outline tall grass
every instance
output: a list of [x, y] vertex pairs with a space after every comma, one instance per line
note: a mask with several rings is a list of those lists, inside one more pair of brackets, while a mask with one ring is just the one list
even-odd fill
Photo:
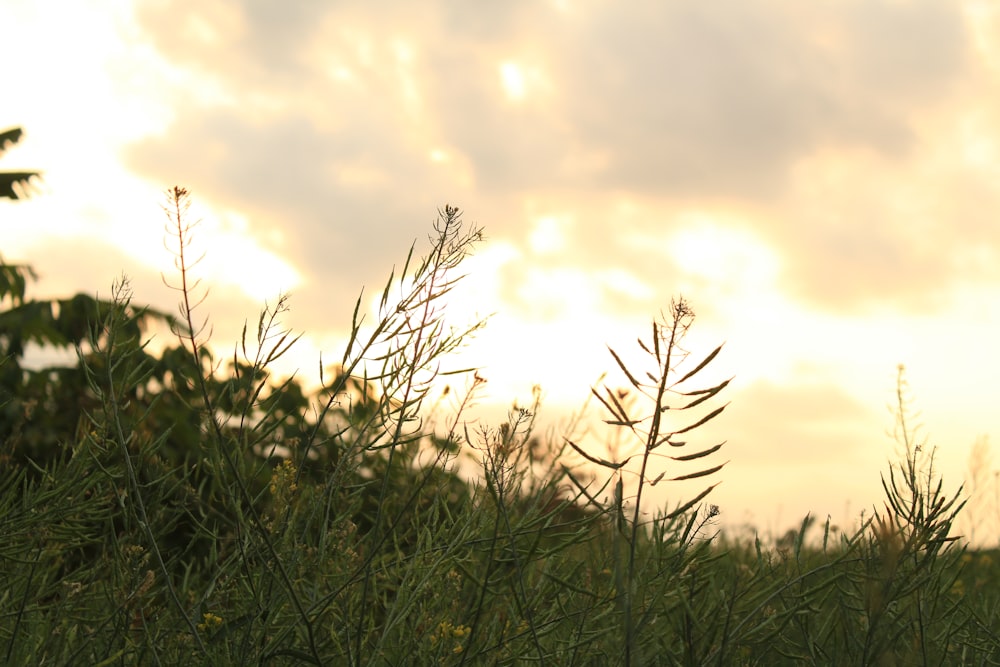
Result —
[[[307, 396], [295, 379], [276, 380], [269, 369], [298, 339], [280, 323], [290, 303], [284, 295], [247, 325], [230, 358], [215, 357], [207, 344], [210, 326], [197, 312], [204, 296], [188, 253], [196, 226], [188, 220], [188, 192], [174, 188], [165, 207], [180, 305], [173, 327], [181, 345], [154, 356], [137, 332], [128, 279], [116, 282], [111, 307], [95, 312], [87, 343], [79, 348], [91, 409], [56, 457], [3, 470], [0, 485], [0, 650], [6, 664], [351, 664], [597, 664], [606, 665], [990, 664], [1000, 658], [997, 570], [981, 553], [966, 552], [951, 532], [962, 507], [961, 495], [947, 495], [933, 465], [933, 449], [914, 433], [901, 371], [895, 413], [900, 452], [883, 477], [884, 504], [850, 531], [806, 517], [791, 539], [777, 544], [718, 532], [709, 495], [723, 472], [722, 443], [698, 442], [699, 427], [723, 413], [720, 395], [730, 382], [698, 385], [703, 369], [724, 360], [721, 345], [699, 360], [689, 358], [684, 341], [696, 317], [687, 301], [677, 298], [639, 345], [647, 366], [631, 368], [613, 348], [609, 360], [627, 377], [629, 389], [593, 388], [615, 447], [613, 456], [538, 431], [539, 394], [497, 426], [468, 421], [484, 380], [472, 369], [449, 367], [450, 354], [484, 323], [450, 325], [443, 305], [464, 259], [483, 238], [453, 206], [443, 208], [422, 257], [413, 245], [398, 272], [392, 271], [370, 319], [357, 299], [347, 343], [332, 365], [321, 365], [321, 390]], [[649, 514], [648, 487], [684, 480], [705, 480], [703, 491]], [[445, 401], [430, 401], [444, 378], [452, 388]], [[480, 472], [469, 479], [458, 472], [472, 462]]]

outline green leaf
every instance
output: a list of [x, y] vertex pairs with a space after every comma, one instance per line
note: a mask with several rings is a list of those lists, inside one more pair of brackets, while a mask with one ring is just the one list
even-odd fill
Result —
[[8, 144], [17, 144], [20, 140], [23, 134], [23, 129], [19, 127], [16, 127], [0, 132], [0, 156], [8, 149]]
[[5, 264], [0, 259], [0, 301], [9, 296], [12, 303], [16, 307], [24, 302], [28, 280], [36, 280], [37, 276], [30, 266]]
[[0, 172], [0, 198], [6, 198], [14, 200], [23, 199], [27, 186], [30, 185], [32, 179], [40, 176], [40, 172], [34, 171], [29, 172]]
[[697, 504], [711, 492], [720, 483], [717, 483], [707, 488], [694, 498], [668, 514], [664, 519], [668, 520], [672, 519], [682, 514]]

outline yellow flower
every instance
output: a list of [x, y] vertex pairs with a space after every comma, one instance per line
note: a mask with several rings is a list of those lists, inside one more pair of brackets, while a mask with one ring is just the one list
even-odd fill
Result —
[[223, 622], [222, 618], [210, 612], [203, 613], [203, 622], [198, 624], [198, 630], [205, 631], [216, 628], [221, 626]]

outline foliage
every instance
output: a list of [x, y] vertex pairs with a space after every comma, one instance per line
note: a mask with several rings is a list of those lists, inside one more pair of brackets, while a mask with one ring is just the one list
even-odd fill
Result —
[[[474, 370], [448, 367], [449, 354], [483, 323], [452, 328], [442, 305], [463, 259], [483, 237], [454, 207], [444, 207], [421, 260], [414, 245], [385, 285], [371, 322], [355, 304], [349, 341], [335, 364], [323, 368], [321, 390], [307, 393], [296, 379], [276, 379], [269, 368], [297, 339], [280, 322], [289, 305], [284, 295], [247, 325], [231, 359], [218, 359], [207, 345], [207, 321], [195, 316], [203, 296], [187, 251], [197, 227], [187, 221], [188, 192], [174, 187], [165, 206], [180, 305], [176, 317], [135, 306], [128, 279], [117, 280], [107, 301], [85, 297], [42, 303], [27, 298], [30, 269], [4, 267], [0, 319], [2, 410], [0, 489], [0, 654], [5, 664], [625, 664], [985, 664], [1000, 656], [996, 554], [965, 552], [949, 532], [962, 506], [958, 495], [946, 496], [933, 467], [933, 450], [914, 436], [901, 374], [896, 414], [901, 454], [883, 479], [885, 505], [849, 533], [807, 517], [789, 539], [773, 544], [711, 532], [718, 508], [703, 503], [716, 482], [643, 520], [643, 490], [661, 481], [715, 478], [724, 467], [714, 459], [723, 444], [696, 445], [698, 428], [724, 411], [713, 403], [729, 382], [694, 385], [723, 349], [690, 361], [683, 342], [695, 316], [687, 301], [678, 298], [640, 345], [649, 367], [635, 370], [611, 352], [631, 389], [594, 388], [609, 427], [629, 443], [622, 457], [605, 458], [575, 441], [537, 432], [540, 392], [529, 407], [515, 405], [502, 425], [470, 424], [466, 416], [484, 381]], [[24, 362], [29, 342], [75, 349], [76, 365], [30, 370]], [[172, 327], [179, 344], [154, 353], [145, 336], [155, 325]], [[431, 398], [445, 379], [450, 387], [443, 402]]]
[[[34, 179], [41, 174], [36, 171], [21, 171], [17, 172], [3, 171], [0, 174], [0, 198], [6, 198], [14, 200], [25, 198], [29, 193], [29, 187]], [[0, 156], [6, 151], [9, 145], [18, 143], [24, 131], [20, 128], [12, 128], [0, 132]]]

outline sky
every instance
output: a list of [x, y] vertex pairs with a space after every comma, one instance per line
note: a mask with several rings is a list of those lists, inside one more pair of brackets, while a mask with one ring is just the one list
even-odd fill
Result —
[[[220, 349], [232, 349], [244, 322], [285, 291], [291, 295], [284, 325], [305, 333], [289, 362], [306, 382], [316, 381], [319, 355], [339, 359], [355, 298], [364, 285], [374, 295], [414, 241], [423, 249], [440, 206], [458, 205], [487, 238], [464, 268], [470, 273], [449, 308], [456, 323], [492, 313], [488, 326], [461, 355], [488, 379], [481, 420], [498, 419], [513, 401], [527, 402], [536, 383], [545, 391], [542, 414], [555, 429], [584, 403], [602, 373], [616, 368], [607, 345], [629, 356], [673, 297], [683, 295], [697, 315], [686, 342], [697, 355], [725, 342], [706, 379], [735, 378], [721, 397], [732, 403], [698, 438], [705, 445], [728, 441], [713, 462], [728, 461], [713, 496], [726, 523], [780, 532], [809, 512], [844, 525], [882, 501], [879, 476], [895, 453], [890, 410], [900, 363], [946, 483], [962, 481], [974, 441], [999, 433], [1000, 223], [1000, 12], [992, 2], [727, 0], [709, 3], [576, 1], [270, 2], [259, 0], [84, 0], [62, 4], [58, 14], [31, 0], [0, 3], [0, 59], [5, 62], [0, 127], [23, 126], [26, 136], [0, 160], [2, 169], [41, 168], [45, 178], [30, 201], [1, 205], [4, 259], [31, 262], [42, 276], [33, 293], [39, 297], [81, 292], [106, 295], [122, 271], [130, 277], [136, 300], [170, 310], [178, 298], [160, 279], [173, 271], [164, 240], [163, 191], [177, 184], [192, 192], [205, 259], [196, 269], [211, 291], [204, 306]], [[663, 483], [654, 502], [675, 504], [683, 494]], [[591, 446], [600, 449], [604, 432], [595, 424]]]

